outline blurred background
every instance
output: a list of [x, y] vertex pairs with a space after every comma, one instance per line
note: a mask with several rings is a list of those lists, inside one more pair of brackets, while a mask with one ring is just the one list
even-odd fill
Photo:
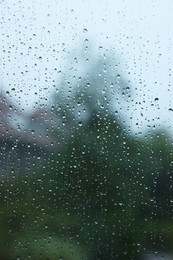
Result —
[[0, 259], [101, 259], [140, 259], [144, 260], [163, 259], [173, 259], [173, 107], [172, 101], [173, 93], [172, 84], [173, 46], [172, 17], [173, 5], [172, 1], [158, 1], [154, 0], [140, 1], [96, 1], [92, 4], [88, 1], [30, 1], [0, 1], [1, 10], [0, 91]]

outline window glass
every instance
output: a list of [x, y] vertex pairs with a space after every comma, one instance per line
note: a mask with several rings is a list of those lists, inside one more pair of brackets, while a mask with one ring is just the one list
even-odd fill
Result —
[[58, 1], [54, 0], [48, 1], [5, 1], [1, 0], [0, 4], [1, 8], [0, 91], [0, 259], [59, 259], [67, 260], [90, 259], [141, 259], [145, 260], [162, 259], [173, 259], [173, 122], [173, 92], [172, 88], [173, 46], [172, 20], [173, 2], [168, 0], [125, 1]]

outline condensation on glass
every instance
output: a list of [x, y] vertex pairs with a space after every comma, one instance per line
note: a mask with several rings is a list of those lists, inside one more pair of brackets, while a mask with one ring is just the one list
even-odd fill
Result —
[[143, 260], [164, 259], [173, 259], [173, 136], [172, 69], [173, 65], [172, 26], [172, 17], [173, 3], [169, 1], [127, 1], [73, 1], [28, 1], [0, 1], [1, 13], [0, 22], [1, 30], [0, 110], [0, 259], [59, 259], [67, 260], [90, 259], [139, 259]]

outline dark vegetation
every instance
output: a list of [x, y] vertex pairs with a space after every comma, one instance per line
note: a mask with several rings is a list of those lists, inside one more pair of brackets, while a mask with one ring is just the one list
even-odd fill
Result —
[[173, 242], [173, 200], [172, 143], [167, 134], [162, 131], [155, 131], [142, 138], [137, 138], [128, 132], [126, 126], [118, 115], [115, 102], [121, 102], [131, 94], [127, 81], [122, 79], [114, 71], [114, 64], [100, 60], [95, 63], [86, 76], [79, 80], [74, 77], [71, 88], [63, 77], [61, 87], [54, 96], [49, 109], [58, 120], [49, 134], [58, 140], [59, 145], [53, 152], [49, 152], [46, 162], [40, 162], [40, 167], [28, 173], [23, 172], [16, 176], [14, 172], [10, 178], [1, 180], [0, 193], [0, 259], [7, 259], [90, 259], [98, 259], [102, 260], [109, 259], [141, 259], [144, 254], [150, 252], [171, 251]]

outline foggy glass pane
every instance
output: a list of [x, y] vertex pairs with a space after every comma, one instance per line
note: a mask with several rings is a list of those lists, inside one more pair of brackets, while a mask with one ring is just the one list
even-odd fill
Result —
[[173, 108], [172, 70], [173, 64], [173, 40], [172, 23], [173, 2], [168, 0], [124, 1], [42, 1], [2, 1], [0, 3], [1, 10], [0, 23], [0, 55], [1, 61], [0, 66], [0, 259], [54, 259], [73, 260], [84, 259], [99, 260], [120, 259], [124, 260], [133, 259], [149, 260], [160, 259], [173, 259]]

